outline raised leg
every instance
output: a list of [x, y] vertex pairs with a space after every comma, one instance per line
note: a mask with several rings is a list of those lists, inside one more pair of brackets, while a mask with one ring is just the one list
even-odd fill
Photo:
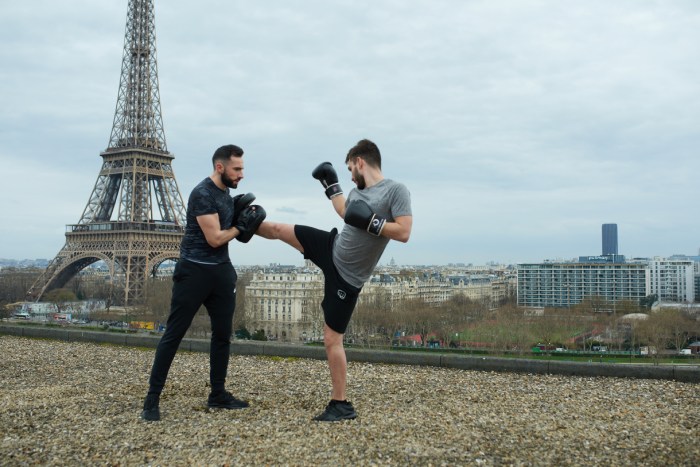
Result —
[[294, 230], [295, 224], [288, 224], [269, 222], [263, 222], [255, 233], [264, 238], [274, 240], [274, 239], [281, 240], [290, 245], [302, 253], [305, 251], [297, 238]]

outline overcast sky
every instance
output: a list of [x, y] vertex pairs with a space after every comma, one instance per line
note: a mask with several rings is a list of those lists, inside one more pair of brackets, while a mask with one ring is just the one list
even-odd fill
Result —
[[[620, 253], [629, 257], [698, 254], [700, 227], [697, 205], [700, 192], [700, 3], [696, 0], [412, 0], [197, 1], [171, 0], [156, 3], [157, 56], [164, 129], [178, 184], [184, 200], [197, 183], [211, 173], [211, 154], [221, 144], [236, 143], [245, 149], [246, 176], [238, 189], [255, 193], [271, 219], [328, 229], [343, 226], [310, 171], [320, 162], [330, 160], [338, 169], [345, 192], [353, 187], [343, 162], [349, 148], [362, 138], [374, 139], [382, 152], [384, 176], [406, 183], [412, 195], [414, 226], [409, 244], [391, 243], [380, 263], [417, 264], [533, 262], [601, 253], [601, 223], [618, 223]], [[95, 184], [109, 140], [118, 91], [128, 0], [0, 0], [0, 258], [53, 258], [65, 242], [65, 225], [78, 222]], [[246, 246], [233, 241], [230, 252], [235, 264], [302, 264], [302, 257], [288, 246], [256, 237]]]

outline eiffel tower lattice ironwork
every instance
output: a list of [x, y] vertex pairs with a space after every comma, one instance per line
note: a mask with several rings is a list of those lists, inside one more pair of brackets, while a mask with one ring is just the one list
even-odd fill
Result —
[[93, 263], [102, 260], [109, 267], [112, 284], [112, 304], [134, 305], [143, 302], [147, 295], [147, 279], [164, 260], [179, 258], [179, 246], [184, 233], [185, 210], [172, 167], [173, 157], [167, 150], [161, 114], [156, 55], [156, 44], [153, 0], [129, 0], [120, 83], [113, 125], [108, 148], [100, 154], [103, 159], [103, 164], [92, 192], [78, 224], [67, 225], [66, 243], [28, 292], [28, 297], [39, 301], [47, 291], [63, 286], [81, 270]]

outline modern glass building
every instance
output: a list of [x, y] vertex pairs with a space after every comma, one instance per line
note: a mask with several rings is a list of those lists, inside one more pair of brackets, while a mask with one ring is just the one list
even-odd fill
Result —
[[618, 241], [617, 224], [602, 224], [602, 255], [618, 255]]
[[580, 303], [585, 299], [600, 299], [612, 309], [618, 302], [630, 300], [637, 302], [648, 295], [647, 288], [649, 270], [645, 264], [616, 263], [552, 263], [518, 264], [517, 306], [542, 308], [549, 307], [566, 308]]

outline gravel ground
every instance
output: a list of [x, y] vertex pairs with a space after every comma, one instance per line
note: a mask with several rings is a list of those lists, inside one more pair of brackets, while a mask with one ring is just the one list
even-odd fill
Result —
[[692, 465], [700, 460], [700, 386], [670, 381], [493, 373], [395, 365], [349, 363], [348, 393], [360, 416], [356, 420], [328, 424], [309, 420], [328, 403], [329, 377], [325, 361], [266, 357], [231, 356], [227, 389], [251, 402], [251, 408], [237, 411], [207, 410], [208, 354], [178, 353], [161, 400], [162, 422], [147, 423], [139, 419], [154, 350], [0, 336], [0, 465], [505, 465]]

